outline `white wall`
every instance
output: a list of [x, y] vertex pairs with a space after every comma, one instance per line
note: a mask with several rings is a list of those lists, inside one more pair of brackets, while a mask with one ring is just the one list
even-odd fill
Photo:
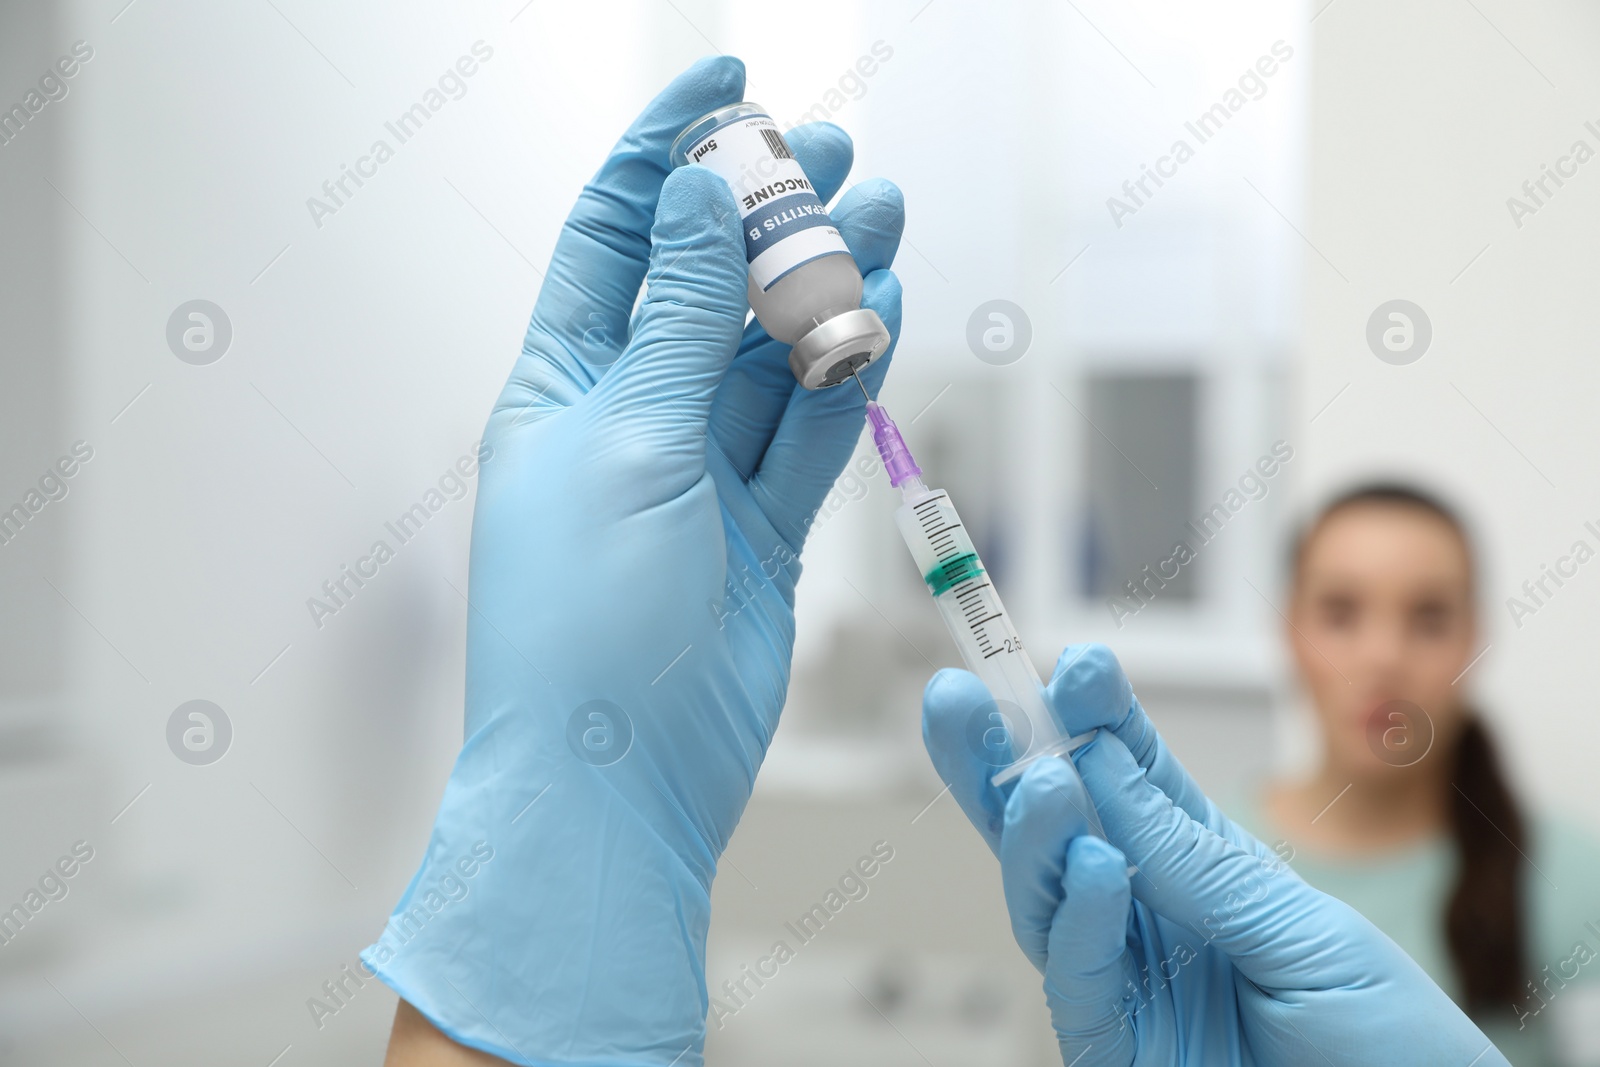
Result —
[[[1600, 518], [1594, 411], [1600, 387], [1593, 319], [1600, 285], [1600, 161], [1590, 161], [1534, 215], [1517, 227], [1505, 202], [1580, 139], [1600, 152], [1600, 135], [1585, 129], [1585, 120], [1600, 126], [1600, 15], [1592, 5], [1425, 2], [1399, 5], [1337, 0], [1316, 19], [1309, 209], [1301, 229], [1321, 254], [1306, 249], [1306, 356], [1295, 406], [1303, 424], [1338, 396], [1303, 432], [1309, 444], [1300, 490], [1306, 499], [1376, 471], [1410, 471], [1452, 492], [1481, 524], [1488, 565], [1484, 595], [1490, 651], [1462, 682], [1480, 697], [1506, 743], [1519, 785], [1542, 804], [1575, 813], [1600, 829], [1600, 791], [1593, 768], [1600, 745], [1593, 652], [1600, 643], [1600, 567], [1586, 567], [1518, 629], [1504, 602], [1581, 537], [1600, 549], [1583, 522]], [[1380, 302], [1407, 298], [1425, 309], [1435, 330], [1431, 347], [1417, 363], [1393, 367], [1375, 358], [1363, 339], [1367, 318]]]

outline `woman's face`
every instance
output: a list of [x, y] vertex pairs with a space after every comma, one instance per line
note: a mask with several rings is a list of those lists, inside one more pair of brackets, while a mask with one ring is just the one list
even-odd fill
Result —
[[1432, 746], [1447, 746], [1454, 738], [1461, 713], [1454, 682], [1473, 657], [1476, 629], [1466, 545], [1448, 522], [1425, 510], [1402, 504], [1372, 502], [1348, 505], [1324, 519], [1304, 546], [1291, 602], [1289, 636], [1300, 675], [1308, 689], [1323, 730], [1329, 762], [1341, 772], [1358, 779], [1417, 764]]

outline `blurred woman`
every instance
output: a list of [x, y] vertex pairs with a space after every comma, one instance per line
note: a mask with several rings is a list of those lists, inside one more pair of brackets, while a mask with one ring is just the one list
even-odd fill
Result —
[[1506, 775], [1487, 723], [1466, 703], [1464, 675], [1481, 652], [1476, 559], [1464, 525], [1450, 509], [1425, 492], [1399, 485], [1369, 485], [1339, 496], [1318, 514], [1294, 544], [1287, 640], [1321, 732], [1321, 765], [1305, 780], [1273, 783], [1231, 813], [1266, 842], [1277, 842], [1306, 881], [1354, 906], [1406, 950], [1518, 1066], [1578, 1063], [1561, 1051], [1600, 1016], [1600, 848], [1572, 826], [1530, 814]]

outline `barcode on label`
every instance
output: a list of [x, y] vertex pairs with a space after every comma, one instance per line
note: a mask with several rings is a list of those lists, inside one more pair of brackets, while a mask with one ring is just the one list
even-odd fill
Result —
[[760, 129], [760, 131], [770, 151], [776, 159], [793, 159], [792, 154], [783, 138], [775, 129]]

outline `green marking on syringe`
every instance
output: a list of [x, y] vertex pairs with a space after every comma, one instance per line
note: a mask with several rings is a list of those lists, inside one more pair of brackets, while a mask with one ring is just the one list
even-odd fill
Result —
[[983, 574], [983, 569], [976, 553], [968, 553], [943, 562], [925, 575], [924, 579], [934, 597], [939, 596], [963, 582]]

